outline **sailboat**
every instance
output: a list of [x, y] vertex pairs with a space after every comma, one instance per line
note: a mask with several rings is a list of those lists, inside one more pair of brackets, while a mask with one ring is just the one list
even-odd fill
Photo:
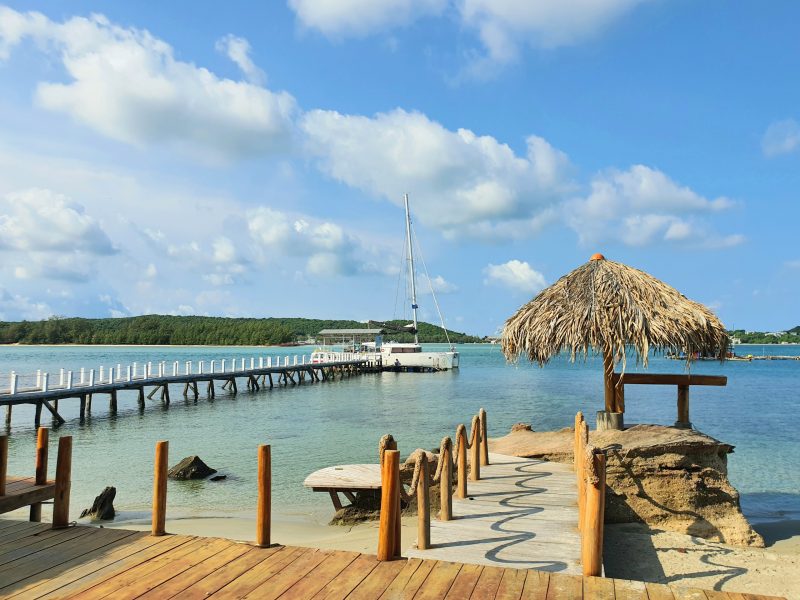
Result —
[[[446, 351], [424, 351], [418, 336], [418, 312], [414, 248], [408, 194], [404, 194], [406, 235], [407, 275], [409, 284], [412, 315], [412, 322], [401, 328], [387, 323], [372, 321], [380, 329], [348, 330], [327, 330], [320, 334], [342, 339], [347, 338], [351, 340], [346, 350], [370, 360], [379, 361], [384, 370], [391, 370], [411, 372], [424, 372], [450, 370], [459, 367], [459, 354], [451, 343]], [[411, 333], [414, 337], [414, 342], [383, 341], [383, 333]], [[312, 362], [322, 362], [330, 358], [331, 349], [321, 348], [312, 353]], [[439, 312], [446, 338], [447, 330]], [[372, 336], [373, 341], [365, 341], [365, 336]], [[431, 285], [432, 298], [436, 298]]]

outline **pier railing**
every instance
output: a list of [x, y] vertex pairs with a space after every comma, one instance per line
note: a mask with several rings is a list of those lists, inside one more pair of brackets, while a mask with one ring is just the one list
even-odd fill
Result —
[[473, 418], [468, 442], [465, 425], [459, 424], [456, 430], [456, 454], [458, 458], [455, 464], [453, 442], [449, 435], [442, 439], [437, 457], [436, 467], [432, 474], [426, 450], [418, 448], [411, 455], [414, 459], [414, 471], [407, 491], [400, 480], [399, 470], [400, 466], [396, 440], [390, 435], [384, 435], [379, 444], [381, 471], [381, 502], [377, 558], [382, 561], [392, 560], [400, 557], [401, 540], [400, 517], [402, 501], [409, 502], [416, 496], [417, 501], [418, 527], [417, 548], [423, 550], [431, 548], [430, 488], [438, 482], [440, 489], [440, 504], [439, 521], [450, 521], [453, 517], [453, 471], [456, 470], [456, 493], [459, 498], [467, 498], [467, 450], [472, 450], [469, 480], [480, 481], [480, 466], [489, 464], [486, 411], [482, 408]]
[[25, 373], [13, 371], [0, 374], [0, 394], [14, 395], [19, 393], [86, 388], [97, 385], [142, 382], [160, 378], [199, 375], [222, 375], [230, 373], [240, 373], [271, 368], [282, 368], [308, 365], [320, 366], [328, 363], [345, 362], [363, 359], [359, 354], [346, 352], [326, 352], [326, 360], [312, 362], [312, 355], [308, 354], [297, 355], [236, 357], [207, 360], [185, 360], [134, 362], [127, 364], [104, 365], [94, 368], [65, 369], [61, 367], [56, 373], [40, 370]]
[[581, 538], [581, 559], [584, 576], [603, 576], [603, 545], [606, 481], [606, 455], [604, 450], [588, 445], [588, 427], [582, 413], [578, 412], [575, 418], [574, 447], [574, 465], [577, 481], [579, 522], [578, 527]]

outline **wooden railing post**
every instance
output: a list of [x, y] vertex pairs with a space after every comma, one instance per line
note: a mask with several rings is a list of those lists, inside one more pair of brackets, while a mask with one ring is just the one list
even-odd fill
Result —
[[258, 496], [256, 530], [256, 544], [261, 547], [266, 547], [270, 545], [271, 531], [271, 445], [260, 445], [258, 448]]
[[689, 414], [689, 385], [678, 385], [677, 392], [677, 420], [674, 426], [681, 428], [691, 428], [691, 424]]
[[602, 576], [602, 560], [604, 525], [605, 490], [606, 476], [606, 457], [603, 452], [592, 449], [592, 467], [591, 479], [587, 480], [586, 487], [586, 494], [584, 528], [582, 535], [582, 563], [584, 576]]
[[488, 435], [487, 432], [488, 428], [487, 421], [487, 412], [482, 408], [480, 408], [479, 413], [481, 448], [481, 465], [489, 465]]
[[470, 458], [471, 467], [470, 472], [470, 479], [474, 481], [480, 480], [480, 465], [481, 461], [480, 456], [480, 422], [479, 417], [473, 417], [472, 426], [473, 438], [472, 442]]
[[52, 529], [67, 527], [69, 522], [69, 506], [70, 500], [71, 478], [72, 436], [65, 436], [59, 438], [55, 480], [55, 491], [53, 509]]
[[8, 460], [8, 436], [0, 436], [0, 496], [6, 495], [7, 464]]
[[439, 519], [442, 521], [448, 521], [452, 519], [452, 491], [451, 487], [452, 477], [452, 448], [446, 445], [441, 455], [442, 465], [440, 477], [440, 512]]
[[399, 450], [385, 450], [381, 471], [381, 502], [377, 559], [381, 561], [387, 561], [395, 558], [396, 540], [398, 533], [396, 523], [398, 518], [400, 505], [399, 454]]
[[[35, 467], [35, 485], [45, 485], [47, 482], [48, 456], [49, 440], [49, 429], [40, 426], [37, 431], [37, 437]], [[32, 522], [41, 522], [42, 503], [35, 503], [30, 505], [30, 516], [29, 520]]]
[[574, 452], [574, 469], [578, 474], [579, 462], [579, 438], [581, 427], [581, 423], [584, 419], [582, 412], [578, 411], [576, 414], [574, 424], [574, 440], [573, 444]]
[[578, 496], [579, 524], [578, 528], [581, 533], [584, 529], [585, 516], [586, 480], [586, 463], [585, 458], [586, 448], [588, 444], [588, 426], [585, 420], [581, 420], [578, 440], [577, 455], [578, 459], [577, 466], [577, 488]]
[[418, 534], [417, 549], [424, 550], [430, 548], [430, 506], [428, 474], [428, 465], [427, 454], [423, 451], [420, 465], [419, 476], [417, 486]]
[[466, 498], [468, 494], [467, 485], [467, 450], [466, 445], [467, 441], [465, 428], [460, 428], [457, 433], [457, 437], [456, 442], [458, 446], [457, 465], [457, 488], [456, 493], [457, 497], [462, 499]]
[[152, 536], [158, 536], [165, 535], [166, 506], [167, 494], [168, 449], [169, 445], [169, 441], [159, 441], [156, 443], [154, 467], [153, 499], [152, 510]]

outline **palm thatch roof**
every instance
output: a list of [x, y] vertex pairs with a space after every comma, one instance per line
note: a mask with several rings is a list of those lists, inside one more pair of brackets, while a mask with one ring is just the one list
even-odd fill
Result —
[[622, 360], [624, 368], [626, 348], [632, 348], [646, 367], [651, 349], [664, 352], [685, 353], [689, 360], [696, 353], [724, 358], [730, 340], [721, 321], [703, 305], [688, 299], [675, 289], [643, 271], [594, 255], [590, 261], [564, 276], [522, 307], [506, 321], [502, 335], [502, 349], [508, 360], [515, 360], [524, 355], [543, 366], [553, 356], [563, 351], [569, 352], [572, 361], [580, 354], [585, 358], [591, 350], [610, 354], [614, 361]]

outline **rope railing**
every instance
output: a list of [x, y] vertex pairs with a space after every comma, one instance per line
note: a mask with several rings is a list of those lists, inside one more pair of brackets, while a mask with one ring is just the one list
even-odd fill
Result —
[[579, 517], [578, 528], [581, 539], [581, 553], [584, 576], [601, 576], [603, 571], [602, 566], [606, 477], [606, 456], [605, 451], [589, 444], [588, 437], [588, 427], [582, 413], [578, 412], [575, 418], [574, 447], [574, 466], [576, 473]]
[[[430, 474], [428, 454], [424, 449], [418, 448], [408, 456], [414, 463], [413, 474], [407, 490], [399, 478], [399, 458], [395, 458], [398, 445], [391, 434], [386, 434], [380, 439], [378, 447], [382, 474], [381, 518], [379, 531], [378, 560], [391, 560], [400, 556], [400, 500], [410, 503], [416, 495], [418, 518], [418, 531], [417, 548], [421, 550], [430, 548], [430, 487], [438, 483], [440, 488], [440, 505], [439, 520], [448, 521], [453, 518], [452, 501], [453, 492], [454, 442], [448, 435], [441, 440], [434, 473]], [[473, 417], [469, 439], [466, 434], [466, 427], [462, 424], [457, 425], [455, 448], [458, 454], [456, 493], [459, 498], [466, 498], [466, 450], [472, 450], [472, 479], [478, 481], [482, 446], [488, 459], [486, 428], [486, 411], [481, 409], [480, 413]], [[398, 462], [397, 472], [387, 466], [388, 453]]]

